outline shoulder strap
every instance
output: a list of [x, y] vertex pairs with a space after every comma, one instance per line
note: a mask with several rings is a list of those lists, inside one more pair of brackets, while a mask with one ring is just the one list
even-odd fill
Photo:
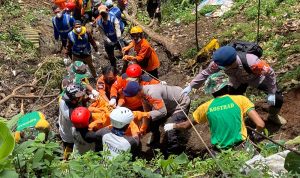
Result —
[[238, 51], [238, 55], [242, 63], [243, 67], [247, 73], [252, 74], [253, 73], [247, 61], [246, 54], [246, 52], [244, 52]]

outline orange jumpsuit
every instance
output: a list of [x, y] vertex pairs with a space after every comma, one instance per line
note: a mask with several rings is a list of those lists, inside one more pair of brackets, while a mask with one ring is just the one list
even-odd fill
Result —
[[150, 45], [148, 41], [146, 39], [142, 38], [137, 44], [133, 41], [126, 47], [129, 49], [133, 47], [134, 47], [134, 51], [136, 52], [135, 60], [136, 58], [137, 62], [142, 68], [143, 69], [149, 72], [150, 71], [152, 71], [156, 69], [160, 66], [160, 62], [157, 55], [155, 51]]
[[[105, 97], [110, 98], [111, 94], [111, 89], [113, 84], [107, 84], [104, 79], [104, 76], [103, 75], [98, 78], [96, 86], [98, 91], [102, 96], [107, 96]], [[116, 83], [120, 83], [122, 79], [120, 76], [116, 76], [116, 80], [115, 83], [118, 82]]]
[[[126, 86], [128, 81], [126, 79], [129, 77], [125, 74], [123, 74], [121, 80], [116, 81], [112, 86], [111, 89], [110, 94], [110, 98], [117, 98], [117, 96], [119, 96], [118, 105], [120, 105], [128, 108], [132, 110], [139, 110], [141, 107], [142, 109], [142, 102], [140, 98], [141, 97], [125, 97], [122, 92], [122, 91]], [[152, 78], [147, 75], [143, 74], [140, 78], [140, 85], [144, 85], [159, 84], [159, 81], [156, 80]]]

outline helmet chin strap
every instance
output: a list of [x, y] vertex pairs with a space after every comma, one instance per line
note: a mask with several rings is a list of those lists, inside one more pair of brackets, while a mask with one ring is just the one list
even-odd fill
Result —
[[112, 130], [111, 130], [115, 135], [120, 136], [124, 136], [125, 135], [124, 126], [122, 129], [112, 128]]

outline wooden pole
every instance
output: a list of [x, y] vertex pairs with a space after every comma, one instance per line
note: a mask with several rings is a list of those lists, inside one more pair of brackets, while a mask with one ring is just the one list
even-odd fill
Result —
[[195, 35], [196, 47], [197, 51], [201, 50], [199, 49], [198, 34], [197, 36], [198, 32], [198, 4], [199, 0], [196, 0], [195, 3], [195, 7], [196, 5], [195, 9], [196, 13], [195, 19], [196, 17], [195, 22]]

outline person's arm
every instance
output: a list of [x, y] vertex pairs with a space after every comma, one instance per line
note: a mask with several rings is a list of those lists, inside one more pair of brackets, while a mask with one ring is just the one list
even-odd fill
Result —
[[69, 38], [67, 40], [67, 45], [65, 51], [65, 57], [69, 57], [67, 56], [72, 53], [72, 50], [73, 44]]
[[151, 51], [151, 47], [148, 45], [143, 45], [142, 43], [141, 48], [141, 49], [134, 59], [138, 61], [139, 62], [143, 61], [144, 59], [150, 57]]
[[[174, 125], [174, 129], [188, 129], [192, 127], [192, 126], [189, 120], [186, 120], [186, 121], [179, 123], [175, 123]], [[194, 120], [193, 123], [194, 125], [197, 124]]]
[[253, 121], [255, 123], [257, 131], [260, 132], [262, 132], [265, 127], [265, 123], [264, 122], [257, 112], [253, 109], [249, 111], [247, 115], [248, 115], [252, 122]]
[[100, 24], [99, 26], [99, 22], [98, 22], [98, 26], [99, 32], [103, 39], [105, 43], [109, 44], [110, 42], [111, 44], [111, 41], [106, 35], [102, 26]]
[[92, 32], [87, 32], [88, 37], [89, 41], [93, 47], [96, 52], [98, 52], [98, 48], [96, 43], [91, 33]]
[[148, 102], [144, 104], [146, 105], [144, 106], [150, 105], [152, 107], [150, 112], [150, 116], [153, 121], [160, 119], [167, 116], [167, 109], [163, 100], [161, 96], [157, 95], [154, 96], [148, 97], [145, 98], [147, 99], [143, 101]]
[[219, 71], [221, 70], [219, 69], [217, 64], [213, 62], [211, 62], [207, 68], [203, 70], [190, 82], [190, 86], [193, 88], [198, 89], [206, 80], [210, 75]]

